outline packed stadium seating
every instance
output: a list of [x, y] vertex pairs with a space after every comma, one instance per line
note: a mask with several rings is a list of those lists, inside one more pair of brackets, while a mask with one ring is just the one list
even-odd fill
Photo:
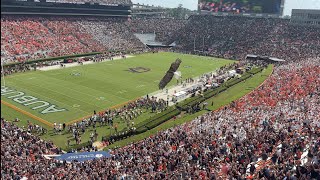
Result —
[[203, 50], [214, 56], [237, 59], [242, 59], [247, 54], [257, 54], [277, 57], [283, 59], [284, 50], [292, 53], [284, 57], [289, 58], [306, 57], [310, 56], [313, 57], [319, 53], [320, 45], [319, 39], [320, 33], [316, 27], [295, 26], [290, 25], [289, 20], [270, 18], [227, 17], [205, 16], [191, 16], [188, 21], [171, 19], [133, 19], [129, 22], [114, 18], [93, 18], [47, 17], [49, 18], [3, 16], [1, 20], [2, 25], [1, 30], [1, 57], [7, 61], [20, 61], [74, 54], [108, 50], [111, 49], [132, 49], [144, 47], [143, 45], [132, 33], [156, 33], [156, 40], [169, 43], [176, 42], [180, 50], [199, 50]]
[[98, 52], [115, 49], [134, 49], [144, 47], [142, 43], [132, 34], [134, 33], [156, 33], [159, 40], [161, 41], [167, 38], [175, 30], [182, 28], [185, 22], [184, 20], [164, 19], [135, 19], [125, 23], [123, 19], [111, 18], [83, 18], [61, 17], [48, 17], [44, 18], [36, 17], [27, 17], [5, 16], [1, 18], [2, 27], [1, 32], [1, 57], [7, 61], [19, 61], [32, 60], [42, 58], [85, 53], [94, 52]]
[[219, 177], [244, 179], [245, 178], [262, 178], [273, 179], [295, 177], [305, 179], [319, 178], [319, 128], [320, 110], [318, 105], [320, 89], [320, 63], [319, 59], [306, 59], [300, 62], [291, 63], [277, 67], [271, 77], [258, 89], [236, 102], [232, 105], [199, 117], [189, 123], [160, 132], [140, 142], [112, 151], [113, 157], [109, 159], [94, 160], [83, 164], [79, 163], [67, 164], [44, 159], [41, 155], [45, 153], [50, 153], [52, 147], [41, 141], [37, 145], [46, 145], [42, 149], [25, 143], [37, 144], [39, 139], [22, 131], [11, 123], [1, 120], [1, 171], [1, 175], [4, 179], [23, 177], [48, 179], [53, 177], [66, 178], [84, 178], [88, 179], [97, 178], [105, 179], [109, 177], [123, 178], [128, 177], [140, 178], [173, 179], [181, 178], [185, 179], [192, 178], [215, 179]]
[[169, 19], [142, 18], [136, 18], [131, 21], [130, 24], [131, 31], [135, 33], [154, 33], [157, 35], [155, 39], [161, 42], [165, 40], [170, 37], [173, 33], [173, 32], [178, 31], [182, 28], [183, 28], [187, 21], [185, 20]]
[[198, 117], [188, 123], [159, 132], [141, 141], [112, 151], [112, 157], [80, 163], [74, 162], [68, 163], [45, 159], [42, 154], [58, 154], [62, 152], [51, 143], [43, 141], [2, 118], [1, 123], [1, 179], [20, 179], [24, 177], [35, 179], [122, 179], [130, 178], [139, 179], [304, 179], [320, 179], [320, 121], [320, 58], [320, 29], [315, 27], [297, 26], [289, 25], [289, 20], [239, 17], [193, 16], [187, 22], [173, 20], [139, 19], [128, 22], [112, 19], [45, 18], [1, 16], [1, 57], [8, 61], [21, 61], [46, 57], [107, 50], [113, 48], [134, 49], [143, 45], [132, 34], [136, 32], [158, 33], [161, 40], [169, 42], [175, 41], [179, 50], [191, 52], [194, 48], [194, 40], [197, 49], [203, 49], [214, 56], [243, 60], [246, 54], [255, 54], [271, 56], [286, 59], [285, 63], [276, 64], [272, 75], [256, 90], [231, 104], [218, 110]]
[[[276, 57], [284, 59], [285, 58], [292, 59], [300, 57], [313, 57], [319, 54], [320, 44], [319, 38], [320, 34], [319, 27], [291, 26], [289, 20], [276, 18], [256, 18], [233, 16], [206, 16], [192, 16], [188, 21], [186, 27], [173, 34], [169, 41], [170, 43], [174, 41], [184, 50], [192, 51], [194, 48], [194, 39], [195, 41], [195, 49], [201, 51], [203, 50], [214, 56], [216, 56], [237, 59], [239, 60], [244, 58], [248, 54], [256, 54]], [[292, 52], [289, 54], [283, 53], [285, 52]]]
[[116, 19], [104, 19], [94, 18], [93, 20], [89, 18], [53, 17], [44, 18], [36, 17], [15, 17], [7, 16], [1, 18], [1, 57], [6, 61], [19, 61], [30, 60], [48, 57], [52, 57], [93, 52], [99, 52], [114, 49], [133, 49], [139, 47], [143, 47], [143, 44], [135, 38], [123, 21]]
[[144, 47], [142, 43], [131, 33], [127, 25], [122, 21], [120, 21], [116, 19], [112, 19], [112, 21], [90, 21], [82, 22], [82, 26], [83, 26], [87, 33], [91, 34], [95, 40], [99, 41], [102, 45], [108, 49], [132, 49]]

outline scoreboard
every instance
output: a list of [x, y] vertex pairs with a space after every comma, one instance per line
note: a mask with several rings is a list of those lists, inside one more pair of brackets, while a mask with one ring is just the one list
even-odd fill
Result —
[[283, 2], [282, 0], [199, 0], [198, 7], [199, 11], [219, 12], [238, 13], [252, 13], [271, 14], [280, 14], [281, 12], [281, 6]]

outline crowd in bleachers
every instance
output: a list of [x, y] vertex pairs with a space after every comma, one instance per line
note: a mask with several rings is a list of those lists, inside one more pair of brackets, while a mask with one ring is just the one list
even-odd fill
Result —
[[[292, 26], [288, 19], [270, 18], [255, 18], [236, 16], [209, 16], [191, 16], [188, 21], [187, 25], [182, 29], [173, 34], [169, 39], [170, 43], [175, 41], [180, 49], [192, 51], [193, 50], [207, 51], [211, 55], [221, 57], [237, 59], [239, 60], [244, 58], [248, 54], [253, 54], [270, 56], [280, 58], [285, 58], [289, 59], [296, 58], [314, 57], [320, 53], [320, 39], [319, 41], [320, 32], [318, 27]], [[290, 54], [284, 53], [285, 52], [290, 52]]]
[[[26, 176], [32, 178], [62, 178], [66, 177], [74, 179], [80, 178], [91, 179], [105, 179], [109, 177], [117, 178], [132, 177], [139, 179], [143, 178], [170, 179], [187, 179], [191, 178], [210, 179], [219, 179], [219, 177], [242, 179], [248, 178], [281, 179], [319, 179], [320, 168], [319, 163], [320, 133], [320, 108], [319, 104], [320, 88], [320, 62], [318, 57], [317, 59], [309, 59], [276, 67], [270, 78], [260, 87], [252, 93], [224, 108], [198, 117], [189, 123], [166, 130], [139, 142], [114, 150], [112, 158], [106, 159], [94, 160], [83, 164], [79, 163], [63, 164], [49, 160], [45, 160], [41, 157], [41, 153], [32, 145], [28, 146], [27, 142], [37, 142], [33, 136], [28, 136], [30, 141], [23, 136], [19, 138], [20, 130], [13, 125], [2, 120], [1, 146], [2, 178]], [[33, 156], [23, 150], [31, 148], [35, 155]], [[41, 151], [48, 150], [48, 146]], [[15, 160], [19, 163], [12, 164]]]
[[166, 18], [168, 19], [158, 18], [133, 18], [129, 23], [130, 28], [133, 33], [155, 33], [156, 35], [156, 40], [161, 42], [166, 40], [176, 31], [178, 31], [184, 27], [187, 22], [187, 20], [174, 19]]
[[[189, 20], [141, 18], [135, 18], [129, 21], [112, 18], [77, 18], [49, 17], [45, 18], [35, 17], [17, 17], [5, 16], [1, 18], [1, 58], [8, 62], [13, 61], [22, 61], [50, 57], [116, 49], [121, 49], [126, 50], [130, 49], [143, 48], [144, 46], [132, 33], [156, 33], [156, 41], [171, 43], [175, 41], [177, 45], [177, 49], [190, 51], [195, 50], [205, 51], [209, 54], [214, 56], [237, 59], [243, 59], [246, 54], [254, 54], [271, 56], [279, 58], [300, 58], [312, 56], [319, 54], [320, 40], [315, 37], [320, 37], [319, 28], [315, 27], [294, 26], [290, 24], [289, 20], [282, 19], [268, 18], [228, 17], [206, 16], [191, 16]], [[290, 51], [291, 54], [284, 56], [284, 51]]]
[[133, 34], [130, 30], [127, 25], [124, 21], [118, 21], [120, 20], [115, 18], [108, 21], [88, 21], [82, 22], [82, 26], [84, 27], [85, 32], [86, 32], [92, 35], [94, 39], [101, 43], [102, 45], [108, 49], [133, 49], [145, 47], [144, 46]]
[[[204, 178], [214, 179], [221, 176], [243, 179], [251, 176], [247, 169], [251, 170], [252, 176], [269, 179], [283, 179], [287, 176], [305, 179], [319, 178], [319, 131], [320, 125], [319, 121], [320, 115], [319, 98], [320, 92], [319, 59], [313, 59], [297, 64], [284, 65], [279, 67], [265, 84], [253, 93], [238, 101], [232, 106], [202, 116], [187, 124], [161, 132], [156, 135], [138, 143], [115, 151], [116, 156], [121, 163], [118, 170], [119, 176], [127, 174], [139, 177], [152, 177], [173, 179]], [[303, 159], [302, 153], [308, 151], [307, 158]], [[251, 169], [250, 163], [260, 165]], [[133, 169], [130, 174], [125, 168]], [[272, 157], [272, 163], [267, 157]], [[132, 163], [131, 155], [134, 155]]]
[[[40, 138], [32, 135], [26, 131], [19, 128], [13, 123], [1, 118], [1, 179], [20, 179], [28, 174], [33, 175], [38, 175], [45, 170], [47, 166], [50, 167], [51, 163], [46, 161], [43, 156], [45, 154], [57, 154], [61, 153], [61, 150], [55, 147], [52, 143], [41, 140]], [[41, 176], [37, 176], [38, 180]]]
[[[176, 34], [174, 39], [182, 49], [193, 51], [193, 37], [197, 37], [196, 47], [202, 49], [202, 37], [205, 38], [205, 49], [212, 55], [229, 58], [242, 59], [248, 54], [257, 54], [284, 58], [287, 62], [275, 66], [273, 74], [258, 89], [225, 107], [198, 117], [188, 123], [159, 132], [139, 142], [111, 151], [112, 157], [108, 159], [104, 158], [83, 163], [63, 163], [43, 158], [42, 154], [61, 153], [51, 143], [45, 142], [23, 131], [13, 124], [1, 119], [1, 179], [19, 179], [23, 177], [35, 179], [123, 179], [131, 177], [138, 179], [266, 179], [284, 179], [288, 180], [303, 179], [316, 180], [320, 178], [320, 76], [320, 50], [319, 29], [311, 27], [290, 26], [288, 21], [279, 19], [254, 19], [239, 17], [208, 17], [194, 16], [185, 28]], [[1, 19], [5, 24], [6, 32], [1, 31], [6, 37], [0, 41], [9, 40], [3, 47], [9, 55], [13, 56], [17, 48], [13, 48], [13, 44], [22, 46], [20, 54], [31, 54], [35, 57], [35, 49], [40, 48], [42, 53], [48, 50], [46, 46], [27, 45], [25, 38], [41, 39], [38, 35], [49, 33], [58, 33], [68, 42], [76, 42], [74, 33], [68, 40], [68, 26], [73, 23], [65, 24], [62, 19], [63, 28], [51, 22], [26, 20], [22, 22], [29, 26], [34, 23], [41, 28], [22, 28], [17, 32], [16, 28], [10, 28], [16, 25], [15, 21]], [[64, 48], [55, 52], [62, 53], [70, 47], [66, 44]], [[91, 41], [82, 40], [89, 44], [97, 41]], [[78, 40], [87, 35], [79, 35]], [[28, 36], [21, 35], [26, 32]], [[54, 36], [48, 35], [48, 39]], [[90, 45], [84, 46], [89, 49]]]
[[43, 58], [94, 52], [100, 52], [108, 50], [117, 50], [121, 48], [123, 50], [130, 50], [143, 47], [143, 45], [130, 31], [124, 21], [118, 19], [106, 18], [84, 18], [62, 17], [48, 17], [44, 18], [40, 17], [19, 17], [5, 16], [1, 18], [1, 58], [7, 62], [31, 60]]

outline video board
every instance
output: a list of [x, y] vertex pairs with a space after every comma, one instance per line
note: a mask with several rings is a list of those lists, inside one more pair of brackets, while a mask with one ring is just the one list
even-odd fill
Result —
[[240, 13], [259, 13], [276, 14], [280, 14], [281, 7], [281, 0], [199, 0], [198, 6], [199, 10], [204, 11], [219, 12]]

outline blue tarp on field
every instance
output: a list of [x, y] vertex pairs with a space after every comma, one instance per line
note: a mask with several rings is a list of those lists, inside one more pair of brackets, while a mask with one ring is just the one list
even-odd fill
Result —
[[61, 155], [62, 156], [55, 157], [56, 160], [64, 161], [65, 159], [68, 162], [74, 161], [75, 160], [79, 162], [83, 162], [89, 160], [98, 159], [104, 157], [108, 158], [111, 157], [110, 153], [103, 151], [99, 151], [95, 152], [89, 152], [73, 153], [69, 153]]

